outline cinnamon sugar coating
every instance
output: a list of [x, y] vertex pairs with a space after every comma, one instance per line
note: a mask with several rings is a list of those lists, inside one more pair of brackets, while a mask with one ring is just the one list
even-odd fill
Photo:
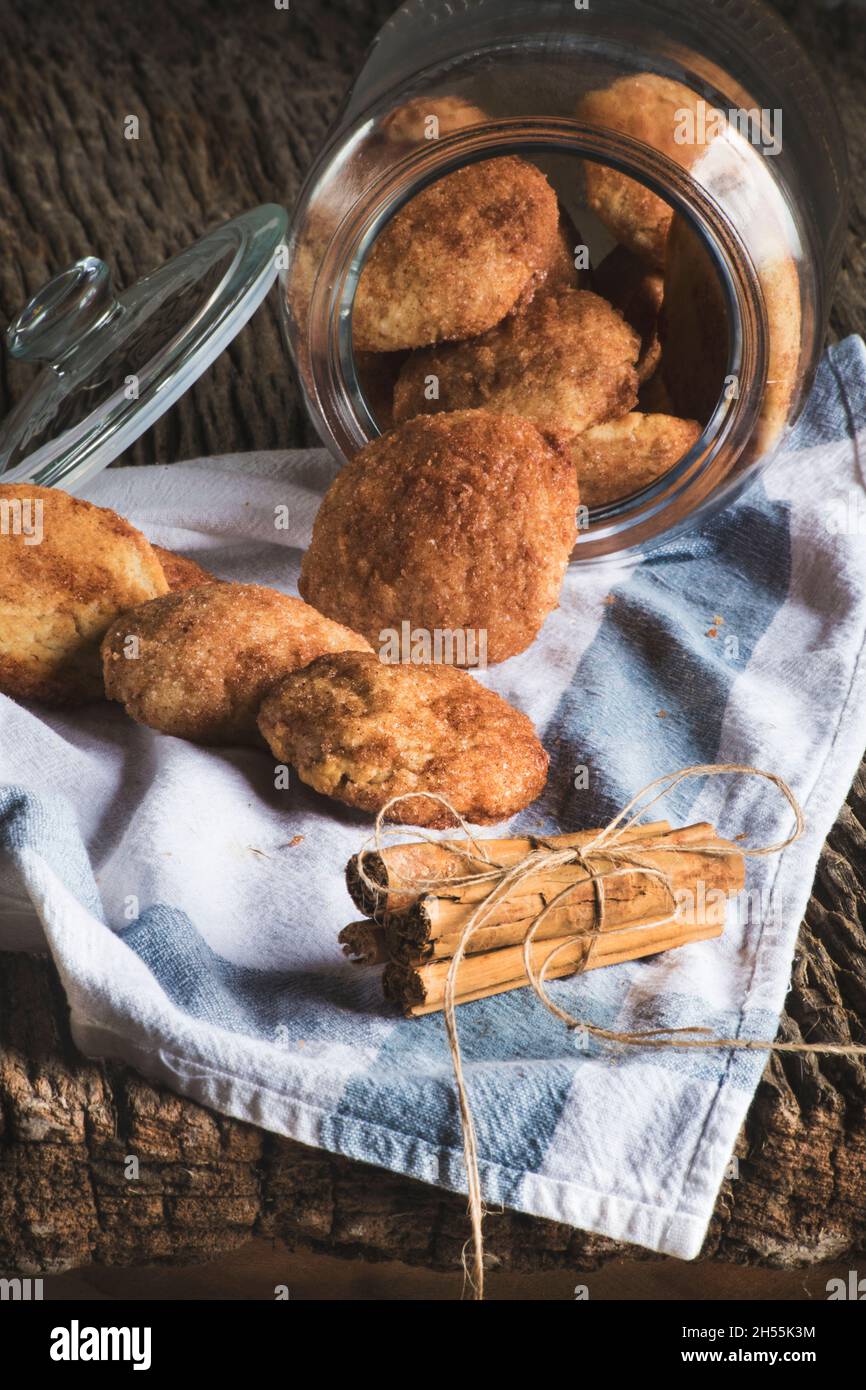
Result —
[[322, 502], [301, 571], [300, 593], [322, 612], [364, 634], [375, 646], [383, 641], [382, 631], [399, 631], [404, 620], [428, 632], [459, 630], [486, 634], [488, 661], [499, 662], [527, 648], [556, 604], [576, 533], [577, 490], [573, 466], [564, 452], [552, 446], [530, 421], [480, 411], [418, 417], [367, 445], [338, 475]]
[[325, 652], [353, 648], [369, 650], [364, 639], [322, 616], [299, 599], [262, 586], [213, 583], [165, 596], [129, 612], [111, 626], [102, 644], [106, 695], [122, 703], [133, 720], [163, 732], [206, 744], [260, 744], [255, 720], [264, 695], [279, 679]]
[[422, 793], [442, 795], [467, 821], [484, 824], [506, 819], [536, 799], [546, 782], [548, 759], [528, 718], [466, 673], [447, 666], [384, 665], [375, 655], [346, 652], [322, 657], [280, 683], [264, 700], [258, 724], [275, 757], [292, 765], [307, 785], [352, 807], [375, 814], [397, 795], [410, 798], [386, 813], [389, 821], [443, 829], [455, 823], [444, 807]]
[[[641, 347], [638, 335], [606, 301], [589, 291], [565, 290], [555, 294], [540, 293], [528, 308], [474, 341], [413, 353], [402, 369], [395, 389], [394, 416], [397, 422], [425, 413], [478, 408], [531, 420], [546, 432], [566, 440], [603, 421], [626, 413], [636, 404], [638, 384], [636, 365]], [[438, 391], [438, 398], [428, 399], [432, 389]]]
[[[681, 143], [676, 136], [686, 130], [684, 115], [694, 115], [702, 98], [685, 85], [651, 72], [620, 78], [606, 88], [585, 94], [576, 111], [580, 119], [624, 134], [649, 145], [688, 169], [695, 163], [709, 142], [696, 138], [693, 143]], [[609, 165], [587, 161], [585, 167], [587, 202], [617, 240], [651, 266], [659, 270], [664, 269], [667, 239], [673, 216], [673, 207], [643, 184]], [[704, 134], [695, 123], [695, 136]]]
[[31, 699], [52, 705], [71, 706], [102, 698], [103, 692], [98, 643], [116, 615], [166, 592], [168, 587], [159, 559], [144, 536], [119, 515], [58, 490], [28, 484], [0, 484], [0, 691], [17, 699]]
[[221, 582], [194, 561], [172, 551], [155, 545], [153, 549], [160, 562], [170, 591], [174, 592], [195, 587], [211, 582]]
[[624, 417], [589, 430], [574, 442], [573, 453], [582, 501], [589, 507], [597, 507], [632, 495], [664, 476], [701, 436], [701, 426], [696, 421], [679, 419], [663, 414], [630, 413]]
[[543, 174], [524, 160], [509, 156], [466, 166], [436, 182], [416, 196], [387, 224], [375, 242], [360, 277], [353, 308], [353, 338], [356, 351], [398, 351], [476, 335], [498, 323], [543, 282], [557, 248], [559, 213], [556, 196]]

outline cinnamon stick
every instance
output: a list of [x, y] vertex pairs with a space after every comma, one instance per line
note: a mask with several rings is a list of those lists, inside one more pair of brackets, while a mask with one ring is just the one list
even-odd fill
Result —
[[[411, 886], [419, 882], [464, 877], [479, 869], [478, 850], [465, 838], [450, 841], [422, 842], [390, 846], [364, 856], [364, 873], [375, 886], [372, 890], [359, 874], [359, 856], [353, 856], [346, 868], [347, 888], [356, 907], [368, 917], [378, 917], [385, 913], [402, 913], [408, 910], [423, 891]], [[557, 849], [585, 846], [599, 833], [597, 829], [570, 834], [545, 837], [521, 837], [506, 839], [482, 839], [478, 843], [493, 864], [509, 868], [518, 863], [540, 844]], [[658, 838], [671, 830], [666, 820], [633, 827], [623, 833], [618, 842], [623, 845]], [[490, 889], [488, 884], [481, 897]]]
[[[693, 895], [684, 893], [677, 897], [676, 910], [664, 894], [640, 899], [648, 905], [645, 911], [636, 911], [631, 903], [613, 903], [606, 897], [602, 933], [619, 932], [625, 927], [642, 929], [654, 922], [671, 919], [683, 930], [714, 922], [717, 910], [723, 908], [728, 897], [740, 889], [726, 887], [720, 874], [716, 883]], [[385, 930], [386, 948], [392, 958], [411, 964], [450, 958], [455, 954], [465, 927], [453, 933], [425, 938], [404, 932], [406, 922], [392, 921]], [[522, 943], [541, 910], [540, 906], [536, 912], [518, 921], [479, 926], [469, 938], [465, 948], [466, 956], [481, 955]], [[591, 934], [595, 929], [597, 914], [589, 904], [580, 904], [573, 913], [568, 907], [551, 911], [541, 923], [534, 938], [537, 942]]]
[[349, 924], [339, 932], [338, 941], [342, 945], [344, 954], [356, 964], [372, 965], [383, 964], [389, 960], [391, 955], [386, 929], [373, 921], [366, 920]]
[[[465, 953], [458, 971], [456, 1002], [461, 1003], [528, 985], [523, 942], [544, 911], [530, 948], [535, 971], [555, 952], [546, 974], [549, 979], [642, 957], [720, 935], [723, 929], [728, 897], [745, 886], [745, 860], [735, 844], [719, 837], [711, 824], [701, 823], [672, 830], [666, 821], [633, 828], [618, 837], [612, 853], [595, 850], [591, 868], [602, 877], [603, 908], [601, 912], [597, 886], [584, 864], [540, 862], [508, 891], [488, 902], [501, 880], [489, 873], [519, 864], [535, 851], [583, 848], [599, 834], [596, 830], [540, 839], [526, 837], [475, 844], [467, 840], [395, 846], [366, 857], [364, 867], [373, 887], [361, 880], [358, 857], [349, 862], [346, 879], [356, 904], [377, 914], [377, 920], [351, 923], [339, 936], [345, 952], [361, 963], [387, 963], [383, 978], [384, 994], [411, 1015], [441, 1010], [451, 961], [463, 943]], [[484, 917], [466, 942], [466, 927], [481, 907]], [[614, 852], [623, 846], [635, 862], [623, 863]], [[435, 881], [435, 891], [424, 891], [418, 880]]]
[[[745, 860], [732, 844], [717, 837], [711, 826], [694, 826], [658, 838], [659, 850], [640, 851], [641, 864], [666, 875], [666, 882], [638, 867], [604, 879], [605, 927], [613, 928], [669, 915], [672, 891], [677, 902], [693, 899], [695, 906], [742, 890], [745, 880]], [[538, 939], [552, 938], [594, 926], [598, 912], [595, 886], [579, 865], [571, 865], [527, 878], [514, 893], [486, 908], [483, 923], [470, 939], [466, 950], [477, 953], [522, 941], [531, 922], [565, 889], [573, 889], [561, 905], [549, 911], [539, 930]], [[393, 919], [398, 933], [418, 951], [428, 948], [429, 957], [453, 954], [447, 942], [458, 937], [492, 888], [488, 881], [480, 897], [473, 883], [447, 893], [420, 896], [405, 915]], [[677, 853], [673, 846], [690, 844], [715, 846], [727, 852], [714, 854], [691, 849]]]
[[[562, 978], [580, 969], [588, 970], [636, 959], [721, 935], [725, 920], [725, 903], [720, 903], [707, 910], [703, 924], [685, 928], [677, 921], [663, 926], [629, 927], [618, 931], [534, 942], [530, 950], [535, 973], [553, 951], [562, 946], [546, 973], [547, 980]], [[458, 970], [456, 1002], [462, 1004], [526, 986], [529, 982], [524, 963], [524, 947], [520, 945], [464, 958]], [[445, 988], [451, 960], [437, 960], [424, 965], [408, 965], [393, 961], [385, 969], [382, 982], [386, 998], [401, 1007], [408, 1016], [418, 1016], [441, 1010], [444, 1006]]]

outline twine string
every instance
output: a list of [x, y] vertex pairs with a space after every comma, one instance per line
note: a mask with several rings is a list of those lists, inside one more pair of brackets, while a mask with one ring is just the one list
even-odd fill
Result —
[[[466, 920], [450, 963], [444, 990], [444, 1016], [460, 1115], [473, 1253], [471, 1270], [464, 1251], [464, 1275], [476, 1300], [483, 1299], [484, 1283], [483, 1204], [475, 1124], [469, 1100], [456, 1019], [458, 974], [472, 938], [527, 877], [568, 865], [579, 867], [583, 875], [557, 893], [532, 920], [523, 939], [523, 956], [528, 981], [541, 1003], [570, 1030], [578, 1030], [599, 1040], [628, 1047], [760, 1051], [775, 1053], [847, 1056], [866, 1054], [866, 1044], [799, 1043], [713, 1036], [711, 1030], [697, 1026], [619, 1032], [579, 1020], [552, 1000], [546, 988], [547, 976], [557, 957], [579, 938], [587, 944], [573, 974], [584, 973], [599, 937], [605, 929], [605, 881], [637, 871], [660, 881], [671, 906], [670, 914], [642, 926], [648, 930], [675, 920], [677, 905], [671, 877], [661, 868], [640, 859], [647, 851], [726, 856], [763, 857], [781, 853], [800, 838], [806, 826], [802, 808], [782, 777], [749, 765], [727, 763], [691, 766], [650, 781], [583, 847], [556, 848], [538, 837], [528, 837], [532, 847], [520, 861], [507, 867], [490, 858], [483, 841], [476, 840], [466, 822], [441, 794], [422, 794], [444, 807], [465, 836], [465, 845], [439, 840], [421, 830], [419, 838], [460, 857], [470, 869], [465, 875], [413, 879], [387, 884], [387, 891], [425, 893], [490, 883], [490, 890]], [[727, 844], [712, 844], [621, 841], [649, 810], [688, 779], [723, 775], [755, 776], [779, 790], [794, 814], [794, 829], [782, 840], [766, 846], [743, 846], [741, 836]], [[594, 910], [592, 928], [575, 930], [567, 940], [557, 942], [536, 969], [532, 947], [545, 920], [588, 880], [593, 886]], [[405, 835], [405, 829], [384, 825], [388, 812], [410, 797], [393, 797], [378, 814], [373, 835], [355, 859], [359, 878], [376, 899], [383, 887], [367, 873], [366, 857], [382, 851], [390, 835]], [[609, 930], [635, 931], [634, 925]]]

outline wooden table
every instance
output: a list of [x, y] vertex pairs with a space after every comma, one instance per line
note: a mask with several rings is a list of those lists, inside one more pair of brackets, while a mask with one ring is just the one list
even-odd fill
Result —
[[[392, 7], [389, 0], [294, 0], [288, 12], [264, 0], [98, 0], [83, 7], [71, 0], [6, 0], [0, 18], [0, 316], [7, 322], [50, 275], [87, 252], [106, 258], [124, 285], [190, 242], [205, 228], [262, 201], [293, 203], [303, 171], [318, 148], [366, 44]], [[203, 1260], [264, 1234], [344, 1254], [385, 1254], [437, 1268], [455, 1269], [466, 1234], [465, 1199], [284, 1140], [207, 1111], [117, 1065], [86, 1062], [70, 1042], [65, 1001], [53, 965], [44, 957], [0, 955], [0, 1269], [47, 1273], [93, 1262], [110, 1265]], [[771, 1059], [737, 1146], [740, 1176], [722, 1189], [702, 1258], [796, 1267], [866, 1250], [866, 1067], [850, 1059]], [[862, 771], [825, 849], [800, 939], [782, 1031], [783, 1037], [863, 1038], [866, 1001], [866, 780]], [[131, 452], [135, 462], [167, 461], [212, 453], [293, 446], [312, 441], [272, 307], [260, 312], [206, 376]], [[854, 179], [849, 245], [831, 321], [834, 338], [866, 329], [866, 12], [854, 1], [823, 10], [814, 0], [779, 0], [835, 91], [848, 128]], [[625, 1250], [611, 1241], [508, 1212], [488, 1224], [488, 1248], [505, 1269], [590, 1268]], [[4, 414], [30, 377], [4, 356], [0, 368], [0, 407]], [[133, 1152], [142, 1161], [135, 1208], [128, 1201], [122, 1159]], [[139, 116], [139, 140], [124, 139], [124, 117]]]

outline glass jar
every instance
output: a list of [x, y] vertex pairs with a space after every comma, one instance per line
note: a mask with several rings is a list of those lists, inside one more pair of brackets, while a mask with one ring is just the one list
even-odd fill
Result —
[[[726, 503], [774, 454], [800, 411], [819, 359], [846, 228], [847, 157], [839, 118], [805, 54], [778, 16], [759, 0], [410, 0], [384, 25], [303, 188], [290, 231], [288, 269], [282, 284], [285, 327], [309, 409], [324, 443], [341, 460], [350, 458], [379, 431], [352, 346], [352, 302], [366, 258], [381, 229], [423, 188], [468, 163], [515, 153], [546, 171], [575, 222], [595, 227], [590, 250], [611, 231], [595, 217], [593, 170], [614, 170], [663, 199], [674, 213], [667, 257], [677, 239], [676, 265], [664, 287], [671, 305], [663, 353], [706, 399], [708, 361], [715, 360], [718, 375], [704, 409], [701, 438], [666, 474], [631, 496], [594, 509], [584, 521], [575, 560], [642, 554]], [[674, 132], [653, 125], [652, 107], [657, 92], [681, 94]]]

